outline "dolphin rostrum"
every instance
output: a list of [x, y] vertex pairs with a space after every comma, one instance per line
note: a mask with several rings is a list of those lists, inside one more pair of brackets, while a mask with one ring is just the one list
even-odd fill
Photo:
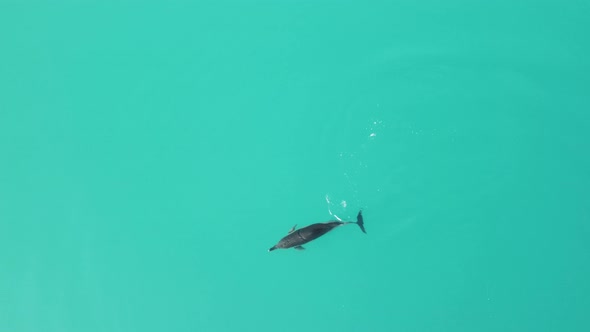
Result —
[[296, 225], [290, 230], [288, 234], [284, 237], [275, 245], [268, 250], [269, 252], [278, 249], [284, 249], [293, 248], [299, 250], [305, 249], [302, 245], [318, 238], [327, 233], [336, 227], [348, 224], [357, 224], [360, 228], [362, 232], [366, 234], [361, 209], [357, 216], [357, 222], [345, 221], [331, 221], [323, 223], [318, 223], [310, 225], [300, 229], [296, 230]]

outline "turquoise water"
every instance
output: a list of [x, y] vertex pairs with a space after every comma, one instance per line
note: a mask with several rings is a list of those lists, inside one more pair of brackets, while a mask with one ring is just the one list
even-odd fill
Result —
[[[589, 5], [587, 1], [444, 1], [325, 1], [189, 2], [75, 1], [31, 2], [0, 0], [0, 332], [111, 331], [589, 331], [590, 286], [590, 170]], [[353, 220], [359, 208], [364, 210], [367, 236], [355, 226], [342, 227], [307, 245], [305, 251], [285, 250], [266, 252], [293, 226], [336, 219]]]

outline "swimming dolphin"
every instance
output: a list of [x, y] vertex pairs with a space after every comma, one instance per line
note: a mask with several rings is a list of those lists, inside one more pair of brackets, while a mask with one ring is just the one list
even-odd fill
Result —
[[295, 231], [296, 225], [289, 231], [288, 235], [284, 237], [275, 245], [268, 250], [269, 252], [278, 249], [284, 249], [293, 248], [299, 250], [305, 249], [302, 245], [318, 238], [330, 231], [336, 227], [348, 224], [357, 224], [360, 228], [362, 232], [366, 234], [361, 209], [357, 216], [357, 222], [329, 221], [329, 222], [313, 224], [297, 230]]

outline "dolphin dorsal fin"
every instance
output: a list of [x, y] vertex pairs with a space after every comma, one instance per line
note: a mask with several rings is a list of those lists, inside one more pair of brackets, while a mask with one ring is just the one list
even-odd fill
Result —
[[289, 234], [295, 231], [297, 224], [295, 225], [289, 230], [288, 234]]

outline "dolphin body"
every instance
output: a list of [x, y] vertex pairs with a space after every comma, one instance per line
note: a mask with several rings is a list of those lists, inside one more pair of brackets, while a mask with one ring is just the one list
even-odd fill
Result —
[[297, 230], [295, 231], [296, 225], [290, 230], [288, 234], [284, 237], [275, 245], [268, 250], [269, 252], [278, 249], [284, 249], [293, 248], [299, 250], [305, 249], [302, 245], [320, 237], [337, 227], [348, 224], [357, 224], [360, 228], [362, 232], [366, 234], [363, 218], [361, 209], [357, 216], [357, 222], [329, 221], [329, 222], [313, 224]]

